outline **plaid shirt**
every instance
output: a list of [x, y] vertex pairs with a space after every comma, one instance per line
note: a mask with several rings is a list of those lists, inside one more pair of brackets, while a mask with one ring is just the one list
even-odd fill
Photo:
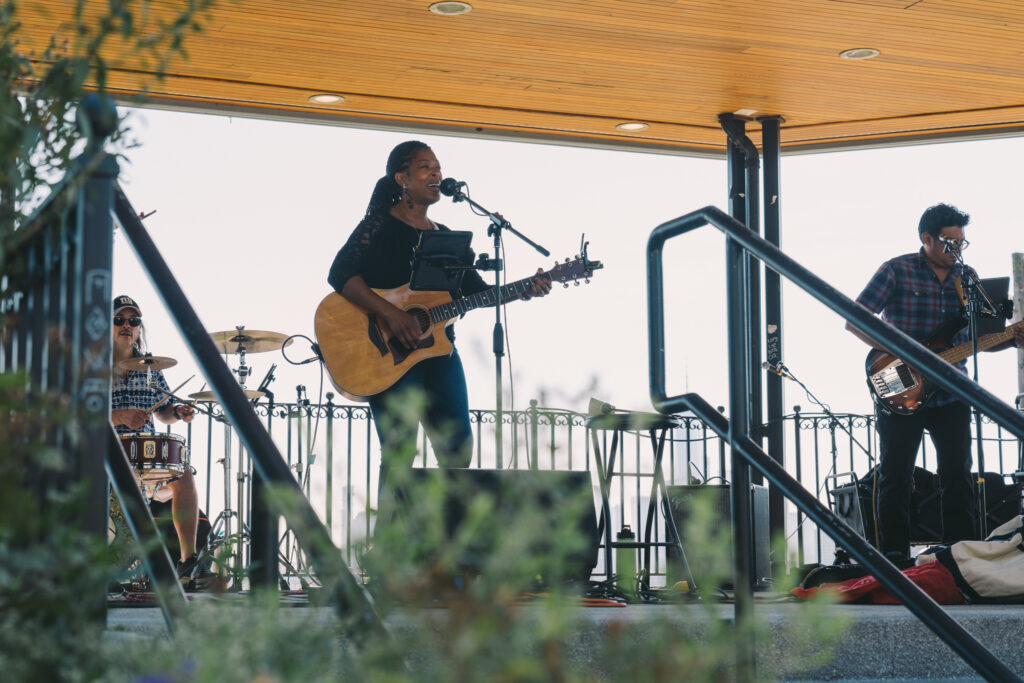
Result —
[[[127, 378], [123, 375], [116, 376], [112, 388], [112, 410], [131, 409], [147, 410], [165, 396], [147, 383], [147, 373], [143, 371], [129, 371]], [[117, 433], [138, 433], [155, 434], [155, 428], [151, 416], [143, 426], [136, 430], [131, 429], [124, 425], [116, 425]], [[151, 371], [153, 384], [165, 391], [169, 391], [169, 387], [161, 371]], [[166, 405], [171, 405], [175, 403], [172, 398]]]
[[[941, 283], [926, 261], [923, 250], [896, 257], [882, 264], [857, 298], [858, 302], [874, 313], [881, 313], [882, 319], [916, 340], [923, 340], [933, 333], [941, 324], [949, 319], [963, 314], [963, 307], [954, 283], [961, 276], [962, 264], [955, 263], [945, 281]], [[947, 392], [939, 391], [935, 395], [929, 405], [943, 405], [955, 401]], [[958, 332], [952, 341], [955, 345], [968, 340], [968, 330], [964, 328]], [[965, 372], [966, 362], [962, 361], [956, 365]]]

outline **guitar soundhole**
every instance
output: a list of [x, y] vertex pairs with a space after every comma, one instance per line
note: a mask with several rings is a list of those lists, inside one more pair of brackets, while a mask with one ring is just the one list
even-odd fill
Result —
[[421, 332], [426, 332], [430, 327], [431, 322], [428, 314], [426, 310], [419, 308], [414, 308], [407, 311], [418, 321]]

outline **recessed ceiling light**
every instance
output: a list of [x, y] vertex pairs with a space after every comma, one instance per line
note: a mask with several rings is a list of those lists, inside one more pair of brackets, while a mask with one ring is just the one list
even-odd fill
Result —
[[875, 58], [880, 55], [880, 51], [873, 48], [856, 48], [845, 50], [839, 53], [840, 57], [847, 60], [863, 60]]
[[472, 6], [468, 3], [459, 1], [446, 0], [441, 2], [434, 3], [429, 6], [429, 10], [436, 14], [450, 16], [467, 14], [472, 10]]
[[337, 104], [345, 101], [345, 97], [335, 94], [322, 93], [311, 95], [308, 99], [309, 101], [318, 104]]
[[742, 108], [733, 112], [734, 115], [747, 117], [752, 116], [757, 113], [758, 110], [749, 108]]
[[625, 122], [616, 125], [615, 128], [620, 131], [627, 132], [637, 132], [645, 130], [649, 128], [649, 124], [641, 122]]

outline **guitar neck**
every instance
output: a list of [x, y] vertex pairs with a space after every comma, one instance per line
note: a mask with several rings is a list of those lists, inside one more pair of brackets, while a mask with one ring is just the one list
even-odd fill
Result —
[[[496, 297], [494, 289], [490, 288], [481, 292], [468, 296], [458, 298], [444, 304], [432, 307], [429, 311], [432, 321], [437, 322], [454, 318], [476, 308], [494, 306]], [[500, 290], [503, 302], [520, 295], [530, 289], [533, 276], [502, 286]]]
[[[1002, 332], [983, 335], [979, 337], [977, 347], [980, 352], [989, 349], [1012, 339], [1014, 335], [1014, 330], [1024, 325], [1024, 319], [1008, 326]], [[973, 344], [968, 341], [937, 354], [949, 363], [955, 364], [969, 357], [973, 351]]]

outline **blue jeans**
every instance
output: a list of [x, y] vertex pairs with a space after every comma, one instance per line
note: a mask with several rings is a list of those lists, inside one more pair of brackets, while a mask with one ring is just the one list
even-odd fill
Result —
[[391, 388], [370, 398], [369, 402], [382, 452], [379, 486], [383, 492], [389, 469], [410, 469], [416, 456], [416, 441], [418, 425], [422, 423], [440, 466], [446, 468], [464, 468], [470, 464], [472, 453], [472, 432], [470, 423], [466, 382], [461, 360], [456, 349], [451, 356], [431, 358], [415, 365]]

